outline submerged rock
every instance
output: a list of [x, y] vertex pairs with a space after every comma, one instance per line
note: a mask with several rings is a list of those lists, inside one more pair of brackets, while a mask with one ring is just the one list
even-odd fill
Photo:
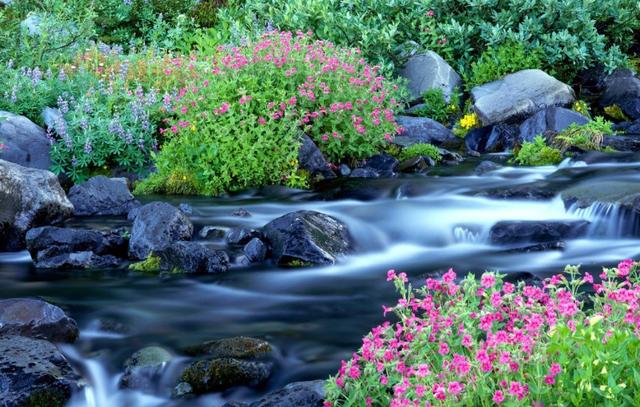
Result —
[[485, 126], [518, 119], [526, 117], [543, 108], [554, 106], [565, 106], [575, 102], [575, 95], [572, 88], [540, 70], [536, 69], [527, 69], [508, 75], [499, 80], [479, 86], [473, 88], [471, 92], [474, 103], [473, 108]]
[[147, 258], [151, 252], [158, 252], [176, 241], [190, 240], [193, 233], [193, 225], [189, 218], [181, 211], [168, 203], [160, 202], [153, 202], [131, 211], [128, 216], [130, 220], [133, 220], [133, 226], [129, 243], [129, 255], [133, 258], [142, 260]]
[[431, 89], [441, 89], [446, 100], [450, 100], [451, 95], [463, 84], [461, 78], [447, 62], [436, 53], [432, 51], [427, 52], [415, 55], [410, 58], [400, 73], [400, 76], [408, 79], [408, 86], [411, 96], [415, 100], [421, 98], [423, 93]]
[[555, 242], [566, 239], [582, 237], [586, 234], [590, 222], [582, 220], [577, 220], [573, 221], [503, 221], [499, 222], [492, 227], [490, 231], [490, 239], [492, 244], [503, 245], [526, 243], [536, 243]]
[[437, 164], [431, 157], [425, 156], [417, 156], [419, 157], [410, 158], [403, 161], [397, 166], [397, 171], [404, 173], [419, 173], [424, 171], [429, 168], [433, 167]]
[[14, 251], [23, 249], [25, 245], [25, 235], [28, 230], [34, 227], [60, 222], [73, 214], [73, 207], [61, 187], [56, 176], [48, 171], [24, 167], [0, 159], [0, 251]]
[[173, 358], [172, 354], [164, 348], [156, 346], [150, 346], [142, 349], [134, 353], [125, 363], [125, 370], [120, 382], [120, 387], [125, 388], [136, 389], [145, 392], [152, 392], [158, 387], [157, 384], [160, 380], [165, 369]]
[[227, 358], [248, 359], [265, 357], [272, 352], [272, 348], [269, 342], [259, 339], [247, 337], [234, 337], [230, 338], [226, 338], [210, 341], [184, 349], [184, 353], [191, 356], [208, 356], [214, 358]]
[[502, 165], [496, 163], [492, 161], [488, 161], [487, 160], [483, 161], [475, 168], [474, 173], [478, 175], [483, 175], [489, 172], [502, 168]]
[[297, 382], [289, 384], [282, 389], [270, 393], [258, 400], [251, 403], [233, 402], [225, 404], [224, 407], [317, 407], [322, 407], [325, 394], [324, 387], [326, 381], [320, 380], [315, 381]]
[[248, 243], [252, 238], [261, 238], [261, 233], [255, 229], [247, 228], [232, 228], [229, 232], [226, 239], [228, 244], [233, 245], [244, 245]]
[[250, 263], [257, 263], [262, 261], [266, 258], [267, 252], [267, 247], [263, 241], [258, 238], [253, 238], [246, 244], [243, 250], [244, 254]]
[[0, 111], [0, 142], [4, 144], [5, 148], [0, 150], [0, 159], [5, 160], [26, 167], [47, 170], [51, 167], [50, 152], [51, 144], [47, 138], [45, 130], [27, 118], [23, 116], [16, 115], [8, 112]]
[[338, 220], [328, 215], [313, 211], [297, 211], [283, 216], [272, 221], [263, 227], [263, 233], [270, 244], [273, 256], [278, 265], [285, 266], [299, 266], [321, 264], [334, 264], [337, 257], [353, 251], [353, 242], [346, 225]]
[[216, 358], [218, 359], [196, 361], [187, 367], [184, 371], [181, 378], [182, 381], [189, 384], [195, 394], [201, 394], [222, 391], [237, 386], [256, 386], [266, 381], [269, 377], [271, 373], [271, 364], [264, 362], [243, 360], [231, 358]]
[[0, 336], [0, 372], [0, 399], [3, 407], [64, 407], [73, 394], [80, 389], [80, 378], [73, 370], [69, 363], [53, 344], [46, 341], [18, 336], [6, 335], [8, 336]]
[[130, 192], [127, 186], [127, 182], [125, 178], [108, 178], [104, 176], [96, 176], [81, 184], [75, 185], [69, 190], [69, 200], [73, 203], [76, 216], [100, 216], [104, 215], [117, 216], [123, 216], [128, 214], [130, 210], [141, 205]]
[[110, 232], [101, 232], [90, 230], [46, 226], [32, 229], [26, 235], [27, 247], [38, 268], [110, 268], [117, 267], [127, 259], [127, 240], [118, 233]]
[[196, 242], [177, 241], [153, 253], [160, 258], [160, 269], [166, 271], [181, 272], [195, 274], [217, 273], [227, 271], [229, 264], [229, 257], [224, 251], [214, 250]]
[[73, 342], [77, 339], [79, 332], [76, 322], [65, 314], [63, 310], [56, 306], [39, 299], [25, 298], [16, 298], [12, 299], [0, 300], [0, 335], [17, 335], [46, 340], [54, 342]]

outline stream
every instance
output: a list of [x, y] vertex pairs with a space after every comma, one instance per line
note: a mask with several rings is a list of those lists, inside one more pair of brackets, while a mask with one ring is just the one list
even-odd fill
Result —
[[[394, 287], [384, 279], [389, 268], [406, 272], [412, 280], [419, 281], [453, 267], [460, 275], [498, 269], [512, 278], [545, 277], [561, 271], [566, 264], [582, 264], [582, 270], [590, 272], [640, 254], [636, 220], [621, 212], [616, 205], [595, 205], [584, 209], [566, 208], [560, 196], [544, 200], [493, 199], [481, 194], [493, 188], [509, 189], [523, 184], [545, 181], [558, 191], [578, 183], [601, 181], [640, 183], [640, 162], [587, 164], [579, 161], [565, 161], [557, 167], [514, 168], [504, 167], [479, 176], [472, 171], [478, 161], [472, 160], [460, 166], [435, 170], [427, 175], [416, 175], [387, 179], [347, 179], [328, 184], [314, 192], [272, 188], [220, 198], [161, 197], [174, 204], [187, 203], [193, 208], [192, 218], [196, 231], [206, 225], [221, 227], [259, 227], [286, 213], [303, 209], [320, 211], [346, 222], [357, 245], [357, 253], [328, 268], [282, 269], [261, 265], [208, 276], [153, 276], [126, 271], [70, 271], [47, 272], [33, 268], [28, 252], [0, 253], [0, 285], [3, 298], [39, 296], [64, 308], [77, 321], [81, 331], [78, 342], [61, 348], [89, 384], [70, 402], [70, 407], [182, 406], [219, 406], [230, 400], [251, 400], [294, 381], [321, 379], [336, 372], [342, 359], [347, 359], [360, 346], [362, 336], [383, 320], [381, 305], [395, 303]], [[169, 397], [183, 360], [179, 358], [168, 367], [155, 395], [117, 389], [123, 362], [136, 350], [153, 344], [175, 350], [207, 340], [241, 335], [263, 338], [274, 344], [276, 356], [275, 372], [265, 387], [253, 390], [242, 388], [181, 402]], [[565, 251], [512, 252], [490, 244], [487, 236], [492, 225], [501, 220], [560, 220], [585, 219], [592, 222], [586, 238], [567, 241]], [[104, 228], [126, 225], [124, 219], [92, 218], [72, 221], [68, 225]], [[232, 216], [232, 212], [241, 207], [252, 213], [251, 217]]]

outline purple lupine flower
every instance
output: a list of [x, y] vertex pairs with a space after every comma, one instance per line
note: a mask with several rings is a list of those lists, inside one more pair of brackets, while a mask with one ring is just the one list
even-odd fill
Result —
[[13, 69], [14, 64], [14, 60], [13, 59], [9, 59], [9, 61], [7, 63], [7, 69]]
[[52, 145], [55, 143], [55, 139], [53, 135], [53, 128], [47, 126], [46, 132], [46, 136], [50, 144]]
[[63, 117], [59, 116], [54, 120], [54, 126], [55, 130], [58, 135], [64, 142], [68, 150], [71, 151], [73, 144], [72, 140], [68, 133], [67, 125]]
[[127, 78], [128, 73], [129, 69], [129, 62], [124, 60], [120, 66], [119, 72], [121, 81], [125, 81]]
[[15, 104], [17, 101], [17, 85], [14, 85], [12, 88], [11, 94], [10, 97], [11, 103]]
[[89, 127], [88, 120], [83, 118], [80, 122], [79, 124], [82, 130], [86, 131]]
[[42, 73], [38, 67], [35, 67], [31, 72], [31, 78], [33, 86], [35, 86], [39, 84], [42, 79]]
[[51, 79], [53, 78], [53, 73], [51, 69], [49, 68], [48, 68], [45, 74], [46, 78], [50, 80]]
[[168, 111], [172, 110], [171, 109], [171, 96], [167, 93], [165, 92], [162, 99], [163, 101], [163, 107]]
[[59, 70], [58, 76], [58, 80], [61, 81], [65, 81], [67, 79], [66, 74], [63, 68]]
[[71, 163], [73, 167], [77, 166], [77, 157], [76, 159], [75, 154], [72, 158]]
[[57, 103], [59, 111], [64, 115], [68, 113], [69, 111], [69, 102], [62, 97], [63, 96], [59, 96], [57, 99]]
[[88, 137], [85, 142], [84, 149], [84, 153], [88, 155], [91, 154], [93, 150], [92, 146], [91, 141]]

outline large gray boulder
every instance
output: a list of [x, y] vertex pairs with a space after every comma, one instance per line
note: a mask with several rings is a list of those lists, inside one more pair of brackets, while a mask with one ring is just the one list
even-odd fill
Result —
[[432, 51], [412, 56], [408, 61], [400, 73], [400, 75], [408, 80], [408, 86], [411, 96], [414, 100], [421, 98], [423, 93], [431, 89], [438, 88], [442, 89], [444, 95], [447, 101], [449, 100], [451, 95], [456, 89], [461, 87], [462, 83], [461, 78], [447, 62], [436, 53]]
[[140, 206], [140, 204], [129, 191], [126, 178], [109, 178], [105, 176], [97, 176], [88, 180], [81, 184], [75, 185], [70, 189], [68, 197], [74, 206], [76, 216], [100, 216], [104, 215], [117, 216], [122, 216], [127, 215], [130, 210], [136, 207]]
[[44, 129], [34, 123], [26, 117], [17, 115], [4, 111], [0, 111], [0, 142], [4, 144], [5, 148], [0, 150], [0, 159], [12, 162], [27, 167], [47, 170], [51, 167], [50, 152], [51, 146]]
[[31, 337], [37, 339], [42, 339], [54, 342], [73, 342], [77, 339], [79, 332], [76, 322], [65, 314], [63, 310], [56, 306], [39, 299], [25, 298], [17, 298], [13, 299], [0, 300], [0, 336], [5, 335], [17, 335]]
[[80, 378], [73, 370], [70, 364], [54, 345], [49, 342], [20, 336], [6, 335], [8, 336], [0, 336], [0, 365], [0, 402], [3, 407], [25, 407], [32, 406], [63, 407], [75, 392], [81, 389]]
[[129, 212], [128, 219], [133, 220], [133, 224], [129, 246], [129, 254], [131, 258], [142, 260], [146, 259], [152, 252], [157, 252], [165, 248], [174, 242], [184, 240], [190, 240], [193, 233], [193, 225], [190, 219], [181, 211], [168, 203], [160, 202], [152, 202]]
[[561, 132], [572, 124], [583, 125], [589, 122], [588, 118], [572, 110], [560, 107], [549, 107], [538, 112], [523, 122], [520, 126], [518, 140], [520, 143], [532, 141], [536, 135], [541, 135], [548, 131], [556, 133]]
[[0, 160], [0, 251], [10, 251], [21, 250], [25, 244], [24, 238], [27, 231], [35, 227], [59, 222], [73, 215], [73, 206], [67, 198], [56, 177], [53, 173], [45, 170], [24, 167], [4, 160]]
[[253, 360], [248, 360], [233, 358], [216, 358], [208, 360], [202, 360], [194, 362], [185, 368], [181, 378], [183, 382], [188, 383], [195, 394], [203, 394], [213, 392], [220, 392], [236, 386], [257, 386], [264, 383], [270, 376], [272, 371], [272, 363], [268, 362]]
[[273, 257], [279, 266], [304, 266], [322, 264], [334, 264], [338, 256], [353, 252], [353, 241], [345, 224], [328, 215], [313, 211], [298, 211], [287, 214], [272, 221], [263, 227], [263, 234], [270, 245]]
[[421, 144], [428, 143], [447, 148], [457, 148], [461, 146], [462, 140], [454, 135], [451, 131], [440, 123], [434, 120], [429, 118], [406, 116], [399, 116], [396, 118], [398, 123], [403, 129], [402, 133], [395, 137], [393, 143], [403, 147], [407, 147], [416, 144]]
[[572, 88], [540, 70], [536, 69], [528, 69], [508, 75], [499, 80], [479, 86], [473, 88], [471, 92], [474, 103], [473, 107], [482, 122], [486, 126], [498, 123], [524, 118], [542, 109], [553, 106], [565, 106], [575, 102], [575, 95]]

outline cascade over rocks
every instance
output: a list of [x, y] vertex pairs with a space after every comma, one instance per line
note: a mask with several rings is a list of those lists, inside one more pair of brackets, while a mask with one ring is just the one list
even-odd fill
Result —
[[572, 88], [540, 70], [536, 69], [528, 69], [507, 75], [502, 79], [472, 88], [471, 94], [474, 102], [473, 107], [482, 122], [486, 126], [503, 122], [508, 122], [526, 117], [541, 109], [548, 107], [569, 105], [575, 101], [575, 95]]
[[568, 127], [572, 124], [582, 125], [587, 124], [590, 120], [586, 117], [572, 110], [560, 107], [549, 107], [538, 112], [526, 120], [520, 125], [518, 139], [519, 144], [532, 141], [536, 135], [544, 134], [548, 131], [559, 133]]
[[189, 218], [181, 211], [168, 203], [160, 202], [153, 202], [129, 211], [128, 219], [133, 220], [133, 224], [129, 246], [129, 253], [130, 257], [140, 260], [144, 260], [153, 252], [158, 252], [170, 245], [175, 241], [190, 240], [193, 233], [193, 225]]
[[81, 389], [80, 378], [73, 370], [70, 364], [54, 345], [46, 341], [19, 336], [8, 335], [0, 337], [0, 374], [0, 399], [3, 407], [45, 406], [50, 407], [64, 407], [73, 394]]
[[25, 245], [25, 235], [28, 230], [38, 226], [60, 222], [72, 215], [74, 209], [61, 187], [56, 176], [51, 172], [44, 170], [24, 167], [4, 160], [0, 160], [0, 251], [12, 251], [21, 250]]
[[127, 180], [124, 178], [108, 178], [104, 176], [96, 176], [81, 184], [75, 185], [70, 189], [68, 197], [74, 206], [75, 210], [75, 216], [99, 216], [103, 215], [118, 216], [122, 216], [127, 215], [130, 210], [141, 205], [130, 192], [127, 186]]
[[272, 221], [263, 227], [263, 234], [271, 246], [272, 256], [278, 265], [283, 266], [329, 264], [334, 264], [338, 256], [353, 252], [353, 242], [346, 225], [338, 220], [328, 215], [313, 211], [298, 211], [287, 214]]
[[400, 134], [395, 136], [393, 143], [403, 147], [407, 147], [416, 144], [421, 144], [428, 143], [446, 148], [459, 148], [462, 144], [462, 140], [454, 135], [451, 130], [447, 128], [440, 123], [430, 118], [406, 116], [397, 116], [396, 120], [403, 130]]
[[73, 342], [77, 339], [79, 332], [76, 322], [65, 314], [63, 310], [56, 306], [39, 299], [33, 298], [16, 298], [12, 299], [0, 300], [0, 336], [5, 335], [17, 335], [46, 340], [53, 342]]
[[125, 370], [119, 384], [123, 388], [136, 389], [145, 392], [150, 393], [157, 389], [159, 383], [163, 373], [168, 365], [172, 360], [173, 356], [170, 352], [163, 348], [158, 346], [150, 346], [139, 350], [130, 356], [125, 362]]
[[5, 143], [5, 148], [0, 150], [0, 159], [15, 163], [25, 167], [47, 170], [51, 167], [50, 152], [51, 145], [47, 137], [44, 129], [34, 123], [26, 117], [17, 115], [4, 111], [0, 111], [0, 142]]
[[432, 51], [427, 52], [415, 55], [410, 58], [400, 73], [400, 76], [408, 79], [408, 87], [413, 100], [418, 100], [422, 98], [423, 93], [431, 89], [438, 88], [442, 90], [446, 100], [449, 101], [451, 96], [456, 89], [461, 87], [462, 83], [461, 77], [455, 71], [447, 62], [436, 53]]
[[543, 243], [560, 241], [565, 239], [581, 237], [585, 235], [590, 222], [582, 220], [574, 221], [503, 221], [499, 222], [492, 227], [490, 231], [490, 239], [492, 244], [507, 245], [525, 243]]
[[31, 229], [26, 236], [27, 247], [38, 268], [110, 268], [117, 267], [127, 259], [127, 246], [128, 242], [120, 233], [110, 232], [101, 232], [92, 230], [65, 228], [48, 226]]

